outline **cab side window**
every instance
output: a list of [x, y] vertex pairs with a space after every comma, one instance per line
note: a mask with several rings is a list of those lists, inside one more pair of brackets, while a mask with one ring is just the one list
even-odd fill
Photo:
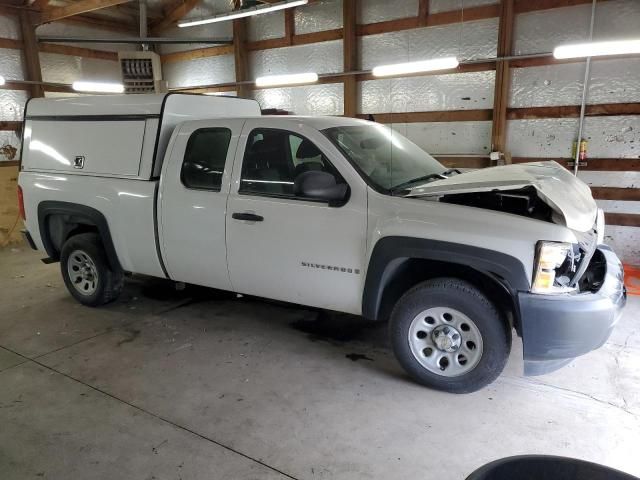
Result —
[[193, 189], [220, 191], [227, 154], [232, 134], [228, 128], [202, 128], [193, 132], [188, 141], [181, 170], [181, 180], [185, 187]]
[[273, 129], [255, 129], [250, 133], [243, 161], [239, 193], [295, 197], [294, 190], [295, 180], [298, 175], [311, 170], [325, 171], [334, 175], [338, 183], [344, 183], [339, 174], [322, 153], [311, 141], [289, 131]]

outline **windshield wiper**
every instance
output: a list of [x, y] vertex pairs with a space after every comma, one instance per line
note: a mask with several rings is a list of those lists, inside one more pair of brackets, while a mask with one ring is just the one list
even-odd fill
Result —
[[415, 183], [435, 179], [445, 179], [447, 178], [444, 174], [436, 173], [431, 174], [419, 177], [406, 181], [391, 188], [389, 190], [393, 195], [405, 189], [409, 186]]
[[462, 173], [459, 169], [455, 168], [451, 168], [453, 169], [449, 169], [442, 173], [442, 175], [447, 176], [451, 175], [453, 173], [460, 174]]

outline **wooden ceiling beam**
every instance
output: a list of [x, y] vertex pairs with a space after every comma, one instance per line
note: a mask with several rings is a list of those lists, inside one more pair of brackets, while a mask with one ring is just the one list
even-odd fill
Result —
[[106, 30], [131, 34], [139, 34], [138, 24], [128, 23], [105, 17], [100, 17], [84, 15], [77, 15], [79, 16], [67, 17], [61, 21], [71, 23], [89, 26]]
[[40, 18], [37, 24], [42, 24], [71, 17], [85, 13], [129, 2], [133, 0], [80, 0], [80, 1], [61, 7], [49, 7], [43, 8]]

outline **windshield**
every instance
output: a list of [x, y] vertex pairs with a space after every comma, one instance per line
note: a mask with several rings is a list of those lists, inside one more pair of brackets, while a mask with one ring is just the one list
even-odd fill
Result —
[[400, 186], [408, 186], [412, 181], [425, 180], [436, 178], [444, 173], [445, 167], [423, 150], [405, 137], [386, 126], [373, 124], [367, 125], [333, 127], [322, 131], [362, 173], [372, 183], [380, 189], [388, 191], [393, 190]]

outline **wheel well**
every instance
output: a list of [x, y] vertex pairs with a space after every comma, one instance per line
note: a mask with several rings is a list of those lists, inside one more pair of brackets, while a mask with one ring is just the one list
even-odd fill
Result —
[[50, 243], [54, 250], [56, 256], [54, 258], [58, 259], [63, 245], [70, 237], [83, 233], [99, 233], [98, 227], [87, 219], [76, 218], [72, 215], [60, 214], [51, 214], [46, 217], [44, 222], [47, 230], [41, 234], [46, 235]]
[[83, 233], [95, 233], [99, 235], [111, 268], [118, 271], [121, 267], [111, 237], [108, 225], [104, 216], [99, 211], [87, 206], [63, 202], [47, 201], [39, 204], [38, 209], [38, 221], [41, 238], [46, 251], [51, 259], [59, 260], [62, 247], [70, 237]]
[[484, 293], [502, 314], [511, 327], [519, 331], [518, 310], [512, 295], [506, 285], [498, 277], [484, 273], [465, 265], [428, 259], [414, 258], [398, 258], [391, 262], [385, 271], [385, 286], [381, 299], [377, 319], [388, 319], [394, 306], [403, 294], [419, 283], [433, 278], [442, 277], [456, 278], [467, 281]]

